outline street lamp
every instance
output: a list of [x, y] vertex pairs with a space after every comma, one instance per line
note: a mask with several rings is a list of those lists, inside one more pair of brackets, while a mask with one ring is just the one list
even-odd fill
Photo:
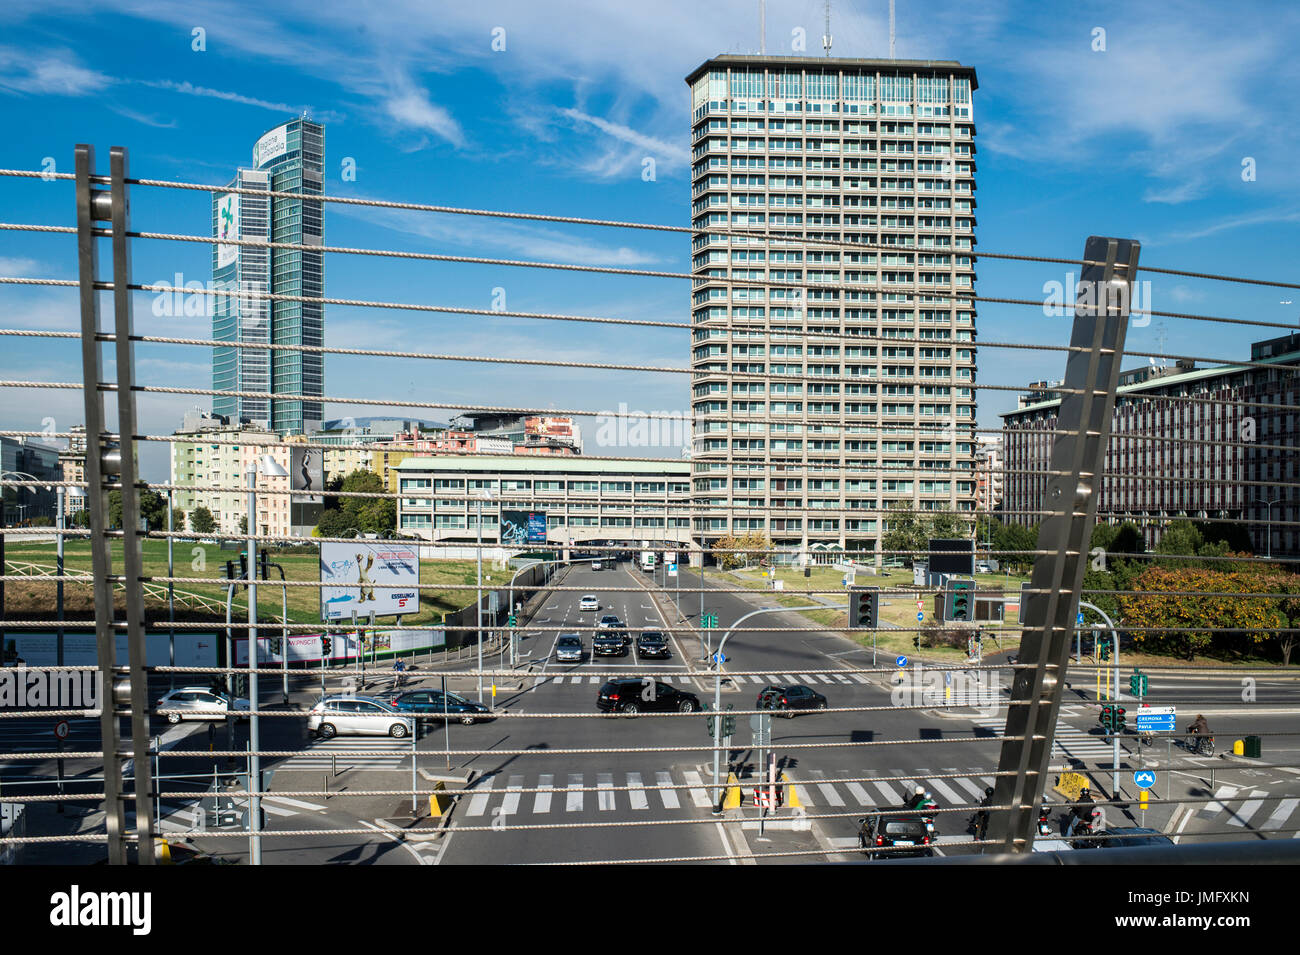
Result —
[[250, 759], [248, 776], [249, 810], [250, 864], [261, 865], [260, 812], [260, 799], [257, 793], [260, 788], [259, 725], [259, 701], [257, 668], [259, 663], [257, 625], [256, 479], [259, 473], [271, 477], [287, 477], [289, 472], [269, 454], [263, 454], [260, 458], [250, 461], [246, 474], [248, 482], [248, 523], [247, 556], [249, 601], [248, 607], [249, 633], [248, 641], [249, 679], [248, 683], [250, 715], [249, 752]]
[[483, 698], [482, 650], [483, 634], [482, 601], [483, 597], [482, 588], [482, 509], [484, 501], [491, 501], [492, 497], [490, 488], [483, 488], [476, 496], [476, 519], [477, 541], [476, 555], [477, 573], [477, 683], [478, 701], [482, 704]]
[[1273, 506], [1285, 500], [1284, 498], [1275, 499], [1270, 501], [1256, 497], [1252, 502], [1266, 504], [1268, 508], [1267, 528], [1266, 555], [1266, 559], [1271, 559], [1271, 511]]

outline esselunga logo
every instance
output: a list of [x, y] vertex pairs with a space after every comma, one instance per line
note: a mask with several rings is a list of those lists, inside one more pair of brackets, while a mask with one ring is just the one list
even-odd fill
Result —
[[46, 708], [99, 710], [102, 697], [102, 672], [96, 669], [74, 669], [7, 667], [0, 670], [0, 708], [11, 709]]

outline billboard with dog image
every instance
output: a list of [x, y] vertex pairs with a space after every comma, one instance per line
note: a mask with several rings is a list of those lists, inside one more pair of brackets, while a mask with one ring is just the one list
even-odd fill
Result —
[[351, 619], [354, 612], [359, 620], [372, 614], [380, 616], [417, 613], [419, 609], [419, 555], [415, 545], [403, 542], [359, 539], [350, 541], [321, 543], [321, 612], [323, 620]]

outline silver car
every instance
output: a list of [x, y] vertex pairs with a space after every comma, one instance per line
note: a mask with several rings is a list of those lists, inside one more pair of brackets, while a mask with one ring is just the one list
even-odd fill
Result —
[[560, 662], [582, 662], [584, 654], [584, 647], [579, 634], [562, 634], [557, 641], [555, 650], [556, 660]]
[[163, 714], [170, 724], [178, 724], [182, 719], [203, 720], [224, 720], [232, 709], [242, 718], [246, 718], [250, 705], [248, 699], [240, 698], [232, 698], [205, 687], [184, 687], [170, 691], [158, 700], [154, 711], [165, 710], [176, 711]]
[[360, 735], [386, 735], [396, 738], [403, 738], [414, 732], [414, 721], [399, 714], [397, 710], [386, 702], [371, 697], [355, 696], [337, 696], [322, 698], [311, 710], [308, 721], [308, 729], [323, 739], [330, 739], [339, 734]]
[[579, 609], [583, 612], [599, 610], [599, 601], [596, 595], [583, 595], [580, 601]]

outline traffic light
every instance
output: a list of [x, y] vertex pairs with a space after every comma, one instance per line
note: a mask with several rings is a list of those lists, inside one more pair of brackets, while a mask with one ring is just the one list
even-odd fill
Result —
[[1130, 678], [1129, 685], [1131, 694], [1139, 698], [1143, 697], [1147, 694], [1148, 686], [1148, 680], [1147, 676], [1136, 669]]
[[855, 587], [850, 590], [849, 623], [849, 629], [866, 629], [873, 630], [878, 628], [879, 610], [877, 595], [878, 588], [872, 587]]
[[268, 565], [268, 550], [259, 548], [257, 557], [258, 563], [258, 575], [260, 579], [269, 580]]
[[330, 636], [323, 635], [321, 638], [321, 646], [322, 656], [327, 657], [331, 655], [332, 643]]
[[708, 735], [712, 739], [715, 735], [715, 714], [710, 711], [710, 703], [704, 702], [701, 708], [705, 713], [706, 724]]
[[[735, 715], [727, 714], [723, 714], [722, 737], [731, 737], [735, 731], [736, 719]], [[732, 705], [727, 703], [727, 710], [732, 709]]]
[[1126, 732], [1126, 711], [1124, 707], [1116, 707], [1112, 710], [1112, 719], [1114, 732], [1118, 733], [1122, 733]]
[[1097, 646], [1098, 650], [1098, 656], [1099, 660], [1104, 662], [1109, 660], [1111, 651], [1111, 645], [1107, 642], [1098, 642]]
[[246, 579], [248, 576], [248, 555], [246, 550], [240, 552], [239, 558], [240, 566], [240, 579]]
[[1110, 704], [1102, 707], [1100, 715], [1100, 725], [1107, 730], [1113, 730], [1114, 708]]
[[949, 584], [949, 588], [946, 594], [946, 618], [950, 621], [973, 621], [973, 612], [972, 601], [975, 581], [967, 579], [952, 579]]

